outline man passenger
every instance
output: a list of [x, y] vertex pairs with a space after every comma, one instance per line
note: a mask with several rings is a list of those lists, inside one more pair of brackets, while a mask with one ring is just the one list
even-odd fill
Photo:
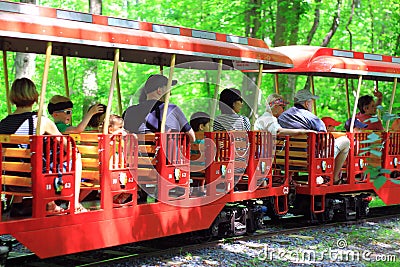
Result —
[[[313, 95], [308, 89], [304, 89], [298, 91], [295, 96], [295, 103], [293, 107], [284, 112], [278, 117], [278, 121], [281, 126], [285, 128], [296, 129], [304, 129], [313, 130], [319, 132], [327, 132], [325, 125], [322, 120], [312, 113], [313, 105], [314, 100], [319, 98], [319, 96]], [[348, 154], [350, 146], [350, 141], [346, 136], [342, 136], [335, 139], [335, 144], [334, 155], [335, 159], [334, 174], [334, 183], [338, 183], [340, 179], [339, 174]]]
[[256, 121], [254, 126], [256, 130], [264, 130], [269, 132], [273, 134], [284, 135], [291, 135], [306, 134], [312, 132], [316, 132], [312, 130], [296, 129], [292, 129], [282, 128], [279, 124], [277, 118], [284, 112], [285, 108], [288, 103], [281, 95], [274, 93], [267, 97], [265, 113], [259, 117]]

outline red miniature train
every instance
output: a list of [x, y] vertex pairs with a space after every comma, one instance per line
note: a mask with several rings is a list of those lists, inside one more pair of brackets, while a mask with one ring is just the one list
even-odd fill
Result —
[[[206, 229], [214, 236], [245, 234], [264, 227], [264, 216], [278, 217], [292, 211], [326, 220], [341, 216], [350, 219], [366, 216], [371, 194], [376, 193], [388, 204], [400, 203], [399, 184], [390, 180], [377, 191], [366, 171], [366, 155], [360, 156], [359, 151], [367, 134], [359, 133], [347, 133], [352, 145], [345, 169], [346, 177], [345, 184], [333, 185], [333, 133], [321, 133], [304, 136], [277, 138], [270, 133], [262, 131], [236, 132], [205, 132], [204, 151], [199, 151], [205, 168], [198, 170], [191, 163], [190, 151], [199, 148], [190, 144], [183, 133], [170, 133], [111, 135], [104, 133], [85, 133], [68, 136], [32, 136], [0, 135], [1, 155], [3, 159], [1, 180], [2, 194], [26, 196], [32, 200], [32, 215], [23, 217], [11, 217], [5, 212], [0, 223], [0, 234], [10, 234], [41, 258], [56, 256]], [[203, 61], [218, 62], [218, 64], [196, 64], [191, 66], [213, 66], [219, 78], [222, 70], [235, 68], [254, 70], [281, 69], [295, 70], [299, 66], [296, 58], [270, 49], [262, 40], [115, 18], [9, 2], [0, 1], [0, 33], [3, 51], [46, 53], [46, 62], [50, 60], [51, 50], [55, 55], [110, 60], [114, 61], [111, 82], [109, 103], [111, 103], [119, 61], [170, 66], [170, 82], [175, 64]], [[89, 198], [98, 202], [87, 212], [74, 214], [74, 200], [76, 167], [73, 163], [63, 170], [55, 167], [74, 160], [75, 151], [79, 151], [82, 158], [81, 202]], [[398, 168], [400, 133], [384, 132], [382, 136], [383, 146], [382, 167], [393, 172]], [[368, 77], [383, 71], [382, 79], [399, 76], [400, 70], [396, 57], [390, 72], [386, 65], [366, 73]], [[62, 201], [68, 204], [63, 214], [54, 216], [46, 211], [46, 204], [52, 201]], [[192, 194], [194, 184], [204, 185], [206, 194], [198, 196]], [[246, 158], [244, 172], [236, 175], [235, 168], [243, 167], [243, 162], [235, 160], [238, 154]], [[337, 60], [349, 60], [340, 55], [334, 56], [331, 49], [322, 50], [315, 54], [325, 53]], [[381, 65], [385, 63], [363, 60], [363, 64]], [[116, 201], [122, 193], [126, 196], [124, 201]], [[306, 73], [308, 68], [301, 65], [301, 73]], [[15, 147], [16, 144], [28, 144], [28, 147]], [[12, 186], [21, 190], [7, 191]], [[341, 69], [346, 70], [349, 64], [343, 64]], [[47, 89], [44, 82], [42, 90]]]

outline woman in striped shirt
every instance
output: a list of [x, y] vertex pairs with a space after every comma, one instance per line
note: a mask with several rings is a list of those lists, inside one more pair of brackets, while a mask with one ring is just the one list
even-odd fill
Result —
[[220, 95], [219, 104], [219, 108], [221, 111], [221, 115], [217, 116], [214, 121], [213, 130], [216, 131], [230, 131], [234, 130], [241, 131], [250, 131], [250, 122], [248, 118], [242, 115], [238, 114], [243, 106], [243, 101], [239, 89], [229, 88], [223, 90]]

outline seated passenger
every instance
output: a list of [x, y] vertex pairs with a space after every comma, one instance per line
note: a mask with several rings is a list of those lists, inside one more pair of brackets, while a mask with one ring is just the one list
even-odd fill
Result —
[[[318, 96], [314, 95], [307, 89], [303, 89], [298, 91], [295, 96], [295, 105], [291, 108], [281, 114], [278, 118], [278, 122], [282, 127], [287, 128], [296, 129], [296, 128], [312, 130], [319, 132], [327, 132], [326, 128], [322, 120], [312, 113], [313, 105], [313, 101], [319, 98]], [[346, 159], [349, 152], [350, 146], [350, 141], [346, 136], [342, 136], [335, 139], [335, 146], [334, 155], [335, 159], [334, 172], [334, 182], [338, 183], [340, 178], [339, 175], [342, 167]]]
[[[366, 129], [368, 126], [367, 124], [363, 123], [359, 120], [356, 118], [354, 122], [354, 132], [361, 132], [361, 131]], [[351, 118], [345, 122], [345, 126], [344, 127], [347, 132], [351, 132], [350, 131]]]
[[281, 95], [273, 93], [267, 97], [265, 113], [258, 118], [255, 123], [254, 128], [257, 130], [262, 130], [267, 131], [273, 134], [284, 135], [291, 135], [306, 134], [310, 132], [316, 132], [312, 130], [296, 129], [292, 129], [282, 128], [279, 124], [277, 118], [283, 113], [288, 102], [285, 101]]
[[97, 105], [102, 107], [103, 108], [102, 111], [97, 113], [93, 115], [92, 116], [89, 121], [85, 130], [86, 131], [97, 132], [102, 124], [103, 124], [107, 107], [106, 105], [102, 104], [96, 104], [91, 106], [90, 106], [88, 110], [90, 110], [95, 106]]
[[[142, 98], [139, 104], [131, 106], [124, 112], [124, 119], [125, 123], [124, 128], [130, 132], [135, 133], [139, 133], [160, 132], [164, 107], [165, 96], [167, 92], [167, 85], [168, 79], [162, 75], [157, 74], [155, 75], [151, 75], [147, 80], [141, 92]], [[166, 120], [165, 131], [180, 132], [184, 132], [189, 137], [190, 141], [195, 141], [195, 135], [185, 116], [179, 107], [169, 102]], [[177, 81], [173, 80], [171, 85], [175, 85]], [[145, 94], [146, 96], [146, 100], [142, 99]]]
[[91, 107], [85, 115], [80, 123], [76, 127], [71, 125], [72, 123], [72, 112], [73, 104], [69, 98], [59, 95], [55, 95], [50, 99], [50, 103], [48, 105], [48, 110], [49, 114], [53, 117], [55, 123], [59, 131], [64, 134], [78, 133], [82, 133], [85, 129], [93, 115], [98, 113], [102, 113], [104, 105], [98, 104]]
[[[191, 149], [191, 171], [198, 172], [205, 171], [205, 162], [201, 155], [205, 150], [205, 140], [197, 138], [192, 144], [198, 149]], [[191, 115], [190, 124], [195, 133], [202, 133], [210, 131], [210, 117], [207, 113], [203, 112], [197, 112]], [[192, 195], [201, 196], [205, 195], [204, 185], [204, 181], [201, 181], [197, 188], [193, 190]]]
[[[124, 128], [124, 121], [122, 117], [118, 115], [114, 114], [111, 114], [109, 118], [108, 133], [108, 134], [112, 134], [116, 135], [120, 134], [125, 135], [127, 134], [126, 130]], [[100, 123], [98, 127], [98, 131], [101, 132], [103, 131], [103, 128], [104, 122]]]
[[[124, 121], [122, 117], [118, 115], [112, 114], [111, 114], [109, 119], [108, 134], [110, 134], [117, 135], [122, 134], [123, 136], [127, 134], [124, 128]], [[115, 153], [110, 155], [110, 167], [114, 169], [114, 168], [118, 168], [120, 162], [125, 160], [123, 155], [120, 156], [118, 150], [125, 154], [123, 145], [121, 145], [121, 150], [117, 147], [115, 147]], [[130, 200], [132, 195], [128, 193], [123, 193], [115, 195], [114, 195], [113, 199], [113, 203], [117, 204], [121, 204], [125, 203]], [[103, 124], [102, 123], [99, 127], [99, 131], [102, 132], [102, 128]], [[121, 140], [117, 138], [117, 142], [121, 142]], [[112, 145], [114, 141], [111, 141]]]
[[214, 121], [213, 130], [216, 131], [230, 131], [234, 130], [241, 131], [250, 131], [250, 122], [248, 118], [242, 115], [238, 114], [243, 106], [243, 100], [241, 96], [241, 92], [237, 89], [232, 88], [228, 88], [223, 90], [220, 94], [219, 103], [219, 108], [221, 111], [221, 115], [217, 116]]
[[[21, 78], [15, 80], [12, 86], [9, 97], [11, 102], [17, 106], [15, 112], [9, 115], [0, 122], [0, 134], [7, 134], [31, 135], [36, 133], [37, 119], [38, 121], [37, 113], [32, 111], [33, 104], [38, 102], [38, 93], [35, 84], [30, 80], [26, 78]], [[82, 212], [87, 211], [79, 202], [79, 187], [81, 179], [81, 160], [79, 154], [77, 154], [76, 161], [76, 185], [75, 198], [76, 208], [75, 212]], [[51, 120], [44, 116], [41, 119], [41, 127], [39, 131], [40, 135], [48, 134], [49, 135], [61, 135], [55, 124]], [[47, 204], [47, 211], [54, 213], [59, 213], [65, 211], [53, 201]], [[22, 198], [15, 197], [14, 202], [22, 201]]]
[[378, 91], [375, 91], [374, 94], [377, 98], [377, 101], [375, 102], [372, 96], [368, 95], [363, 96], [359, 98], [357, 106], [360, 112], [356, 115], [356, 118], [360, 120], [362, 122], [368, 125], [367, 130], [377, 130], [381, 131], [384, 130], [383, 127], [382, 123], [380, 119], [376, 117], [377, 109], [376, 107], [382, 103], [382, 93]]
[[320, 119], [324, 122], [324, 123], [326, 127], [328, 132], [334, 132], [336, 131], [336, 127], [342, 124], [340, 123], [342, 122], [339, 122], [334, 119], [330, 117], [324, 117]]

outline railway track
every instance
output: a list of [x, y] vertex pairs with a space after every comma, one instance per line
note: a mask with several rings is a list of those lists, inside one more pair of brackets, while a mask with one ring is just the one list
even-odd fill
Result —
[[[295, 234], [303, 230], [318, 229], [322, 224], [311, 224], [300, 217], [289, 216], [283, 218], [277, 222], [267, 222], [267, 228], [250, 235], [219, 239], [199, 243], [199, 239], [196, 239], [195, 244], [188, 242], [194, 238], [188, 235], [169, 237], [155, 240], [124, 245], [98, 250], [57, 257], [46, 259], [40, 259], [31, 253], [11, 252], [7, 261], [6, 266], [34, 266], [38, 267], [43, 266], [79, 266], [83, 267], [90, 266], [98, 266], [123, 262], [133, 259], [162, 256], [175, 255], [179, 254], [183, 251], [188, 252], [203, 248], [211, 248], [220, 246], [220, 244], [227, 241], [231, 242], [240, 240], [244, 241], [261, 239], [274, 236]], [[388, 206], [386, 207], [373, 208], [368, 218], [352, 221], [336, 222], [325, 224], [323, 226], [334, 226], [360, 224], [367, 222], [378, 222], [382, 220], [400, 216], [400, 206]], [[178, 246], [174, 246], [171, 244], [182, 244]]]

